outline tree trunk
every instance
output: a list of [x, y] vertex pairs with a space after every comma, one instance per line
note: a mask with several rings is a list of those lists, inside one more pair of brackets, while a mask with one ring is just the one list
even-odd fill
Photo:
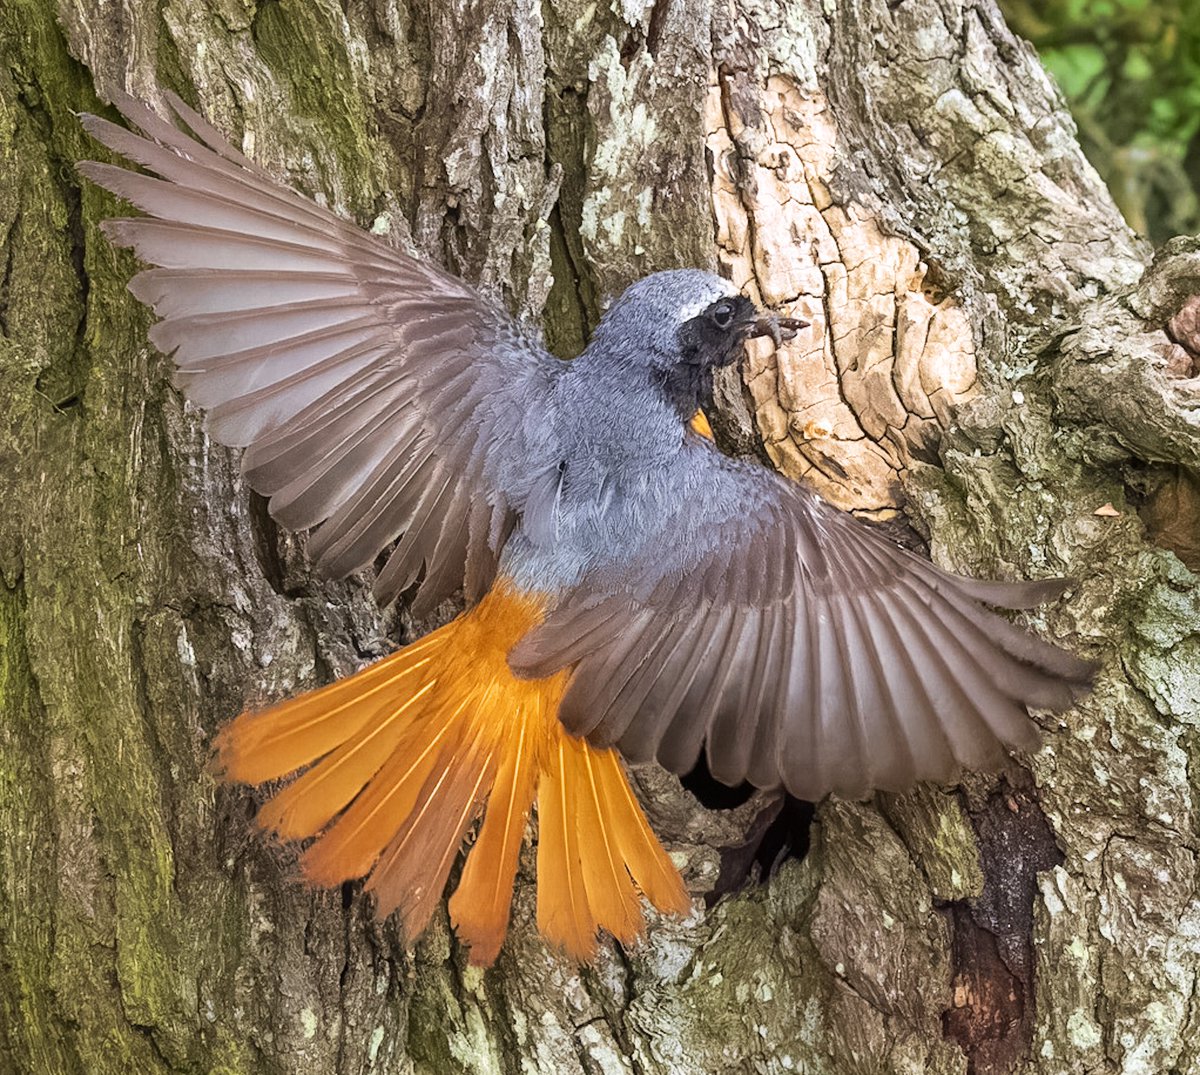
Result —
[[[806, 1072], [815, 1073], [1200, 1072], [1200, 921], [1195, 858], [1200, 826], [1188, 773], [1200, 760], [1200, 603], [1197, 599], [1200, 407], [1200, 243], [1178, 239], [1151, 261], [1078, 149], [1069, 115], [1030, 48], [1008, 32], [991, 0], [661, 1], [598, 7], [583, 0], [477, 0], [443, 7], [393, 0], [124, 0], [6, 0], [0, 12], [0, 360], [5, 511], [0, 523], [0, 1070], [16, 1072]], [[423, 627], [372, 604], [360, 579], [330, 585], [310, 574], [303, 538], [278, 532], [238, 476], [237, 454], [213, 446], [146, 340], [147, 314], [124, 290], [134, 262], [106, 245], [96, 226], [116, 203], [77, 181], [72, 162], [93, 154], [72, 113], [99, 109], [117, 86], [153, 102], [174, 87], [272, 171], [399, 243], [411, 243], [539, 323], [560, 353], [578, 350], [608, 296], [655, 268], [717, 265], [755, 296], [808, 317], [816, 327], [777, 357], [765, 346], [722, 391], [718, 432], [731, 450], [756, 451], [842, 504], [883, 519], [904, 509], [944, 565], [985, 576], [1077, 578], [1065, 600], [1028, 616], [1034, 629], [1104, 663], [1095, 693], [1061, 719], [1044, 719], [1045, 747], [998, 776], [817, 808], [809, 852], [762, 884], [705, 910], [723, 845], [737, 841], [756, 808], [705, 814], [675, 780], [651, 771], [638, 778], [651, 815], [698, 898], [688, 920], [654, 922], [647, 943], [579, 970], [543, 947], [534, 928], [530, 858], [521, 871], [511, 938], [493, 971], [470, 970], [441, 917], [415, 949], [373, 918], [357, 887], [314, 893], [294, 880], [294, 855], [255, 836], [251, 793], [217, 785], [207, 771], [212, 732], [237, 712], [352, 670]]]

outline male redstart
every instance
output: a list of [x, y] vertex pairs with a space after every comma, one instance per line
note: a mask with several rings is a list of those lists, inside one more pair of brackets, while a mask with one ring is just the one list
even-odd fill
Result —
[[219, 761], [230, 780], [290, 780], [260, 812], [261, 825], [288, 840], [306, 840], [303, 874], [323, 886], [365, 876], [382, 916], [398, 910], [408, 939], [426, 928], [468, 831], [479, 826], [448, 910], [473, 963], [492, 963], [506, 934], [517, 856], [536, 799], [539, 928], [577, 959], [591, 957], [601, 928], [627, 943], [643, 932], [642, 896], [664, 912], [684, 911], [689, 897], [630, 789], [620, 757], [687, 773], [704, 750], [713, 776], [814, 800], [953, 778], [959, 767], [986, 768], [1039, 741], [1026, 707], [1061, 711], [1090, 682], [1091, 665], [1030, 635], [984, 607], [1027, 608], [1059, 596], [1065, 582], [981, 582], [946, 573], [765, 467], [727, 457], [691, 425], [716, 369], [735, 362], [749, 336], [791, 337], [804, 323], [763, 313], [719, 276], [692, 270], [658, 272], [629, 287], [602, 318], [587, 349], [571, 362], [555, 359], [504, 311], [437, 266], [399, 252], [277, 182], [174, 96], [169, 106], [191, 135], [125, 96], [116, 105], [145, 138], [92, 115], [82, 123], [105, 146], [157, 176], [87, 161], [80, 171], [147, 215], [105, 223], [106, 234], [151, 264], [129, 286], [159, 317], [150, 339], [176, 362], [178, 387], [203, 409], [218, 442], [244, 448], [243, 471], [283, 527], [315, 530], [308, 547], [320, 571], [337, 578], [365, 568], [398, 538], [373, 586], [381, 605], [416, 585], [418, 615], [463, 590], [468, 610], [447, 625], [348, 678], [232, 722], [217, 735]]

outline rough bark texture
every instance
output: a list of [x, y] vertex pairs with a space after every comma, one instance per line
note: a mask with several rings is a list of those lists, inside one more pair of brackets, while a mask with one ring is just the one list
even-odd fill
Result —
[[[1152, 258], [1130, 234], [1076, 144], [1072, 124], [1031, 50], [1008, 32], [990, 0], [763, 0], [549, 1], [295, 0], [7, 0], [0, 10], [0, 475], [6, 506], [0, 530], [0, 1070], [16, 1072], [806, 1072], [815, 1073], [1200, 1072], [1198, 814], [1190, 780], [1200, 757], [1200, 604], [1194, 575], [1200, 504], [1200, 331], [1200, 243], [1180, 239]], [[291, 880], [291, 854], [252, 837], [250, 795], [216, 786], [206, 770], [212, 731], [238, 710], [342, 674], [419, 629], [398, 612], [379, 613], [358, 584], [314, 580], [300, 538], [278, 533], [239, 479], [236, 456], [211, 445], [146, 342], [147, 315], [123, 290], [134, 264], [105, 245], [95, 224], [116, 205], [77, 182], [71, 162], [90, 153], [72, 111], [99, 108], [116, 85], [152, 100], [175, 87], [270, 168], [358, 221], [429, 253], [540, 323], [560, 352], [579, 349], [606, 296], [653, 268], [721, 265], [752, 291], [810, 314], [816, 327], [789, 352], [751, 355], [749, 388], [723, 384], [722, 435], [879, 516], [904, 506], [942, 564], [990, 576], [1068, 574], [1080, 580], [1066, 600], [1029, 618], [1035, 628], [1105, 662], [1095, 694], [1060, 721], [1045, 721], [1046, 747], [999, 777], [818, 809], [809, 853], [757, 889], [653, 928], [648, 943], [578, 971], [537, 941], [527, 860], [509, 943], [493, 971], [470, 971], [441, 919], [413, 952], [371, 918], [358, 891], [312, 893]], [[755, 808], [705, 816], [674, 780], [650, 772], [639, 780], [651, 813], [699, 897], [716, 882], [719, 844], [737, 842]]]

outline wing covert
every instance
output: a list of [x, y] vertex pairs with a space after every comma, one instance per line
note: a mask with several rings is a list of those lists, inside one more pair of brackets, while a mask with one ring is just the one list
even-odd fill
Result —
[[361, 569], [397, 538], [401, 538], [375, 582], [375, 595], [384, 604], [424, 575], [416, 610], [430, 608], [465, 584], [472, 600], [487, 590], [527, 472], [536, 469], [538, 446], [523, 415], [544, 403], [561, 364], [525, 336], [508, 314], [438, 267], [401, 253], [282, 185], [234, 148], [200, 116], [171, 94], [170, 107], [191, 135], [127, 96], [118, 97], [117, 108], [145, 137], [90, 114], [81, 119], [88, 132], [111, 150], [153, 174], [95, 162], [82, 162], [80, 172], [148, 215], [105, 222], [106, 235], [154, 266], [133, 278], [129, 289], [160, 316], [150, 338], [176, 365], [176, 383], [193, 402], [209, 411], [209, 430], [220, 443], [247, 448], [241, 467], [252, 487], [269, 498], [270, 514], [290, 530], [318, 526], [310, 547], [319, 569], [336, 578]]
[[706, 445], [697, 445], [696, 488], [624, 564], [592, 571], [510, 654], [510, 664], [522, 675], [540, 676], [573, 663], [576, 668], [560, 714], [568, 729], [599, 746], [616, 745], [633, 763], [655, 759], [678, 774], [690, 770], [704, 748], [711, 773], [727, 784], [781, 785], [798, 797], [816, 801], [830, 791], [853, 798], [873, 789], [900, 790], [921, 779], [950, 779], [961, 765], [979, 769], [1000, 763], [1006, 748], [1032, 748], [1039, 739], [1026, 707], [1062, 710], [1089, 684], [1093, 666], [1021, 630], [983, 605], [1024, 609], [1051, 599], [1067, 586], [1064, 580], [1017, 583], [981, 582], [945, 572], [768, 469], [725, 458]]

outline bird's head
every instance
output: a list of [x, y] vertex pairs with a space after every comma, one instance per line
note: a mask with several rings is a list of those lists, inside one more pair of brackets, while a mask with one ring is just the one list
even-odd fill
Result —
[[794, 318], [778, 318], [760, 310], [728, 281], [702, 270], [671, 270], [655, 273], [630, 286], [602, 317], [592, 344], [611, 359], [642, 367], [668, 378], [682, 374], [692, 376], [729, 365], [738, 359], [748, 339], [769, 334], [778, 345], [808, 323]]

